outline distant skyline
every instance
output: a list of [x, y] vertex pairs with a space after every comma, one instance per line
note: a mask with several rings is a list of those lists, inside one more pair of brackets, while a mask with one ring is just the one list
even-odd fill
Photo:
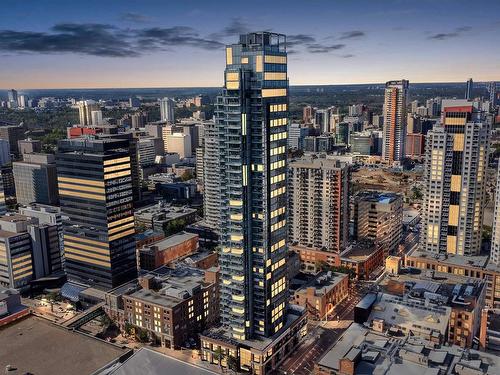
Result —
[[461, 82], [471, 77], [476, 81], [500, 80], [498, 38], [500, 31], [500, 1], [431, 0], [411, 1], [402, 0], [364, 1], [335, 0], [287, 1], [282, 0], [242, 2], [222, 0], [215, 2], [189, 0], [170, 2], [156, 0], [108, 2], [92, 0], [73, 2], [55, 0], [48, 2], [12, 2], [3, 6], [0, 28], [0, 88], [5, 89], [175, 87], [216, 87], [222, 85], [224, 64], [223, 45], [237, 43], [239, 34], [251, 31], [270, 30], [288, 35], [290, 85], [313, 85], [375, 83], [404, 78], [414, 82]]

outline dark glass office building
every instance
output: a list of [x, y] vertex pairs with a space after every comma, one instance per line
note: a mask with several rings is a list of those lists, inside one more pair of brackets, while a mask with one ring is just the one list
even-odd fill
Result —
[[108, 289], [116, 286], [137, 276], [135, 251], [132, 183], [129, 146], [129, 141], [122, 139], [99, 139], [79, 138], [59, 141], [57, 157], [58, 183], [62, 215], [69, 217], [63, 224], [65, 263], [68, 280], [77, 282], [103, 289]]

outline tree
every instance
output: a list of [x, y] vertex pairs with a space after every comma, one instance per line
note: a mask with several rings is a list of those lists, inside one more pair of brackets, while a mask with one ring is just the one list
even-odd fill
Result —
[[221, 347], [220, 346], [214, 351], [213, 355], [214, 359], [218, 362], [219, 367], [222, 369], [222, 362], [225, 356], [225, 354]]
[[193, 179], [194, 177], [193, 173], [189, 170], [185, 170], [181, 176], [181, 180], [184, 181], [188, 181]]
[[128, 335], [132, 335], [132, 334], [134, 331], [134, 326], [128, 322], [125, 322], [124, 329], [125, 333]]
[[230, 354], [227, 358], [227, 365], [229, 369], [236, 373], [240, 372], [239, 371], [239, 366], [238, 359], [235, 357], [231, 355]]
[[414, 186], [412, 189], [412, 198], [415, 200], [421, 200], [423, 197], [423, 195], [421, 191], [418, 187]]
[[143, 329], [137, 328], [136, 331], [136, 337], [140, 342], [145, 343], [149, 341], [149, 335], [148, 331]]
[[185, 219], [181, 218], [177, 219], [175, 219], [168, 222], [163, 225], [163, 229], [165, 234], [165, 236], [169, 236], [173, 234], [177, 233], [181, 231], [186, 227], [187, 223]]
[[51, 292], [47, 294], [47, 299], [51, 307], [51, 312], [53, 312], [53, 306], [55, 302], [60, 301], [60, 297], [58, 293], [54, 292]]

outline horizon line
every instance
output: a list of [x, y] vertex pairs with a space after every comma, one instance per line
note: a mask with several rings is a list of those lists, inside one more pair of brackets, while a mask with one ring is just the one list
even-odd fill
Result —
[[[14, 88], [16, 90], [85, 90], [101, 90], [112, 89], [116, 90], [139, 89], [211, 89], [223, 88], [223, 86], [149, 86], [135, 87], [64, 87], [40, 88]], [[383, 85], [387, 82], [367, 82], [365, 83], [353, 83], [313, 84], [315, 83], [307, 84], [297, 84], [289, 85], [289, 87], [328, 86], [345, 86], [368, 85]], [[462, 83], [466, 84], [466, 80], [462, 81], [428, 81], [424, 82], [416, 81], [410, 81], [410, 85], [412, 84], [458, 84]], [[474, 83], [482, 84], [496, 81], [485, 80], [487, 81], [474, 81]], [[0, 91], [7, 91], [13, 89], [13, 88], [0, 88]]]

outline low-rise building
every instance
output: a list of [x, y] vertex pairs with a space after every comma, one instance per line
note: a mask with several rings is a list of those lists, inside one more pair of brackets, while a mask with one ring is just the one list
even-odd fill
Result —
[[361, 240], [353, 243], [345, 250], [340, 254], [340, 266], [354, 270], [358, 280], [369, 280], [377, 276], [384, 266], [384, 254], [383, 247], [379, 246], [368, 240]]
[[195, 234], [184, 232], [180, 232], [159, 241], [143, 247], [138, 250], [138, 254], [140, 269], [151, 271], [176, 260], [194, 253], [198, 250], [198, 236]]
[[197, 339], [197, 335], [207, 328], [218, 322], [219, 312], [218, 269], [201, 270], [185, 266], [181, 266], [174, 268], [162, 267], [152, 272], [145, 274], [138, 279], [111, 290], [105, 294], [105, 312], [122, 328], [129, 323], [137, 330], [146, 330], [150, 338], [154, 338], [164, 347], [172, 349], [178, 349], [189, 346], [189, 342]]
[[18, 291], [14, 289], [5, 288], [0, 286], [0, 327], [8, 324], [29, 314], [29, 308], [23, 305], [22, 304], [20, 295]]
[[159, 203], [136, 210], [134, 214], [135, 221], [137, 226], [142, 226], [147, 229], [152, 229], [158, 232], [163, 232], [165, 227], [170, 223], [174, 221], [181, 222], [185, 224], [192, 224], [196, 219], [197, 209], [186, 207], [177, 207], [169, 205], [164, 202], [159, 202]]
[[347, 297], [349, 292], [349, 277], [347, 274], [328, 271], [329, 272], [323, 272], [312, 278], [294, 293], [294, 303], [305, 308], [308, 312], [310, 318], [318, 320], [326, 319], [328, 315], [332, 313], [336, 305]]
[[397, 337], [380, 332], [376, 332], [358, 323], [352, 323], [335, 344], [319, 361], [314, 370], [314, 375], [325, 375], [384, 374], [389, 375], [412, 374], [419, 374], [436, 375], [440, 374], [477, 375], [496, 374], [500, 372], [500, 360], [498, 356], [474, 350], [465, 351], [459, 346], [442, 346], [417, 336], [405, 337]]
[[220, 365], [224, 368], [228, 368], [228, 363], [227, 359], [231, 357], [235, 359], [242, 370], [247, 371], [252, 371], [256, 374], [267, 375], [278, 369], [280, 364], [288, 357], [303, 340], [307, 334], [307, 314], [304, 308], [296, 305], [289, 305], [286, 323], [280, 332], [270, 337], [248, 340], [237, 340], [233, 338], [229, 329], [223, 326], [215, 327], [204, 332], [200, 335], [201, 345], [201, 355], [203, 360], [216, 365]]

